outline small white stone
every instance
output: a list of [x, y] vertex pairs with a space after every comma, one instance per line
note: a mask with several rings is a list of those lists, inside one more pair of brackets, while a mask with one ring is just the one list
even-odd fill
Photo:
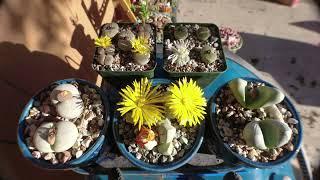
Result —
[[188, 139], [184, 137], [180, 137], [179, 140], [181, 144], [183, 144], [187, 145], [188, 143]]
[[138, 153], [136, 153], [136, 157], [137, 159], [141, 159], [142, 158], [142, 154]]
[[33, 151], [32, 154], [33, 157], [37, 159], [39, 159], [41, 157], [41, 153], [38, 151]]
[[157, 144], [157, 141], [153, 140], [154, 141], [148, 141], [148, 142], [144, 144], [144, 148], [147, 150], [152, 150], [156, 145], [157, 147], [158, 142]]
[[84, 151], [80, 150], [78, 151], [77, 151], [75, 155], [77, 159], [78, 158], [81, 157], [83, 153], [83, 152]]
[[88, 137], [81, 142], [81, 144], [87, 148], [89, 147], [91, 142], [92, 142], [92, 138], [90, 136]]
[[289, 118], [288, 121], [289, 124], [298, 124], [298, 120], [297, 120], [293, 118]]
[[46, 153], [44, 157], [42, 157], [46, 160], [51, 160], [54, 156], [54, 154], [52, 153]]

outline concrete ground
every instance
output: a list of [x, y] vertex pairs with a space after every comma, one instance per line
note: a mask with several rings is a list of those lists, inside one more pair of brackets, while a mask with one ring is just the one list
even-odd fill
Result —
[[[72, 172], [54, 171], [46, 171], [35, 167], [29, 162], [23, 158], [15, 142], [17, 122], [21, 111], [28, 100], [36, 91], [53, 81], [64, 78], [75, 77], [86, 79], [94, 82], [100, 79], [90, 68], [93, 51], [93, 40], [97, 35], [96, 31], [103, 22], [107, 22], [111, 17], [105, 16], [113, 10], [104, 7], [111, 1], [105, 0], [68, 0], [45, 1], [39, 0], [28, 1], [18, 0], [0, 0], [0, 84], [1, 90], [0, 113], [2, 117], [2, 125], [0, 133], [0, 179], [56, 179], [60, 178], [78, 179], [82, 177]], [[256, 0], [181, 0], [178, 12], [178, 21], [191, 22], [213, 22], [220, 26], [229, 26], [242, 32], [245, 44], [238, 54], [253, 64], [260, 70], [270, 74], [286, 90], [297, 100], [299, 110], [303, 119], [304, 127], [304, 145], [313, 167], [318, 167], [320, 163], [320, 145], [318, 140], [320, 136], [320, 98], [319, 94], [320, 84], [320, 78], [318, 69], [320, 64], [320, 16], [318, 6], [311, 0], [301, 0], [297, 7], [292, 8], [268, 1]]]

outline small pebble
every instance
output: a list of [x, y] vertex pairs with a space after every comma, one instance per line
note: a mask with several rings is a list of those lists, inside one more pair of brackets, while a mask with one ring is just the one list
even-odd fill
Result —
[[46, 153], [46, 154], [43, 158], [46, 160], [51, 160], [54, 156], [54, 154], [52, 153]]
[[41, 153], [38, 151], [33, 151], [32, 154], [33, 157], [37, 159], [39, 159], [41, 157]]
[[50, 158], [50, 162], [53, 164], [58, 164], [59, 163], [57, 159], [56, 158], [52, 158], [51, 160]]
[[297, 120], [293, 118], [289, 118], [288, 121], [289, 124], [298, 124], [298, 120]]
[[141, 159], [142, 158], [142, 154], [138, 153], [136, 153], [136, 157], [137, 159]]
[[162, 156], [161, 159], [161, 163], [163, 163], [167, 162], [168, 159], [167, 156]]
[[174, 157], [170, 155], [168, 158], [168, 162], [172, 162], [174, 159]]
[[78, 151], [77, 151], [75, 155], [77, 159], [78, 158], [81, 157], [83, 153], [83, 152], [84, 151], [80, 150]]

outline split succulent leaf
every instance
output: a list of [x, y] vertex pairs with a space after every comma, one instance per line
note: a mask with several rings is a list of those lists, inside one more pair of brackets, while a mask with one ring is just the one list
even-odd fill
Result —
[[229, 82], [229, 86], [234, 96], [239, 103], [244, 107], [250, 109], [255, 109], [262, 108], [274, 105], [280, 103], [284, 98], [285, 97], [283, 93], [279, 90], [273, 87], [264, 86], [260, 86], [250, 91], [248, 90], [247, 85], [247, 81], [244, 80], [240, 78], [238, 78]]
[[268, 119], [268, 120], [257, 121], [253, 121], [247, 124], [244, 129], [243, 132], [243, 136], [246, 141], [247, 145], [253, 146], [263, 150], [266, 149], [278, 148], [288, 143], [292, 135], [292, 131], [288, 125], [288, 124], [282, 121], [272, 119]]

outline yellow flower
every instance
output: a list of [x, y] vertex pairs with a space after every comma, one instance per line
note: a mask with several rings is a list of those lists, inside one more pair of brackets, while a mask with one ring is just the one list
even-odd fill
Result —
[[117, 109], [121, 114], [121, 116], [125, 116], [128, 112], [131, 117], [134, 125], [138, 124], [139, 130], [143, 124], [147, 125], [150, 128], [160, 120], [163, 119], [164, 107], [162, 103], [165, 101], [162, 95], [161, 91], [158, 90], [160, 86], [152, 87], [151, 81], [150, 83], [147, 78], [143, 78], [140, 82], [134, 81], [133, 84], [133, 88], [130, 86], [126, 86], [126, 88], [121, 89], [120, 95], [122, 96], [122, 101], [117, 104], [123, 107]]
[[133, 52], [134, 52], [145, 55], [149, 54], [151, 52], [151, 48], [148, 42], [148, 38], [147, 38], [144, 36], [140, 36], [137, 38], [133, 38], [135, 39], [131, 40], [131, 44], [133, 48]]
[[107, 47], [111, 46], [112, 42], [111, 43], [111, 38], [107, 36], [103, 36], [105, 37], [96, 38], [94, 44], [99, 47], [107, 48]]
[[205, 110], [206, 104], [206, 100], [203, 96], [203, 92], [201, 88], [191, 78], [188, 83], [187, 78], [182, 78], [184, 79], [178, 81], [178, 84], [174, 84], [170, 85], [168, 99], [166, 104], [171, 115], [176, 118], [180, 125], [187, 126], [185, 125], [193, 126], [200, 123], [200, 121], [204, 119], [204, 114], [206, 114]]

